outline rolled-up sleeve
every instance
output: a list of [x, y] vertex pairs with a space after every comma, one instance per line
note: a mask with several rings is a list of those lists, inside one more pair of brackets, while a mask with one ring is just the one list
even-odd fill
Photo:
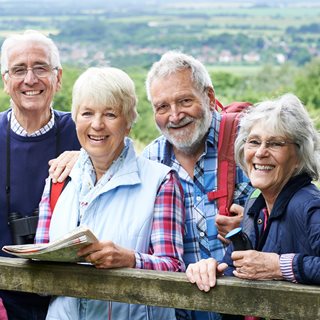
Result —
[[159, 188], [154, 207], [154, 216], [153, 220], [150, 245], [148, 253], [135, 252], [136, 260], [136, 268], [169, 271], [184, 271], [185, 269], [184, 263], [182, 258], [183, 254], [183, 240], [185, 217], [185, 210], [184, 205], [183, 190], [176, 173], [171, 171], [166, 177]]
[[50, 205], [50, 185], [51, 179], [47, 177], [46, 181], [45, 186], [39, 206], [39, 218], [36, 233], [35, 239], [35, 243], [48, 243], [49, 241], [49, 230], [52, 214], [52, 213]]

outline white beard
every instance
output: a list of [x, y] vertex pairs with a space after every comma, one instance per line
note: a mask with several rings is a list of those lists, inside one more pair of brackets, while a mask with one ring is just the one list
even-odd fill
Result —
[[[181, 151], [186, 154], [191, 154], [198, 149], [209, 129], [212, 121], [212, 112], [208, 105], [203, 105], [203, 114], [201, 118], [197, 119], [188, 116], [182, 119], [179, 124], [173, 125], [169, 123], [162, 133], [169, 142], [177, 149]], [[185, 128], [177, 129], [177, 132], [174, 132], [174, 134], [170, 134], [169, 129], [174, 127], [178, 127], [188, 122], [192, 122], [193, 130], [188, 126]]]

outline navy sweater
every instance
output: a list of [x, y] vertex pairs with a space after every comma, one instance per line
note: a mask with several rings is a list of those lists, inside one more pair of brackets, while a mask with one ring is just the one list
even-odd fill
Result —
[[[10, 200], [11, 212], [17, 212], [25, 216], [31, 214], [37, 208], [40, 201], [44, 187], [45, 181], [48, 175], [48, 161], [66, 150], [79, 150], [80, 146], [76, 134], [75, 126], [71, 118], [70, 113], [55, 111], [55, 125], [50, 131], [43, 135], [36, 137], [22, 137], [10, 131], [10, 142], [11, 146], [10, 159]], [[7, 153], [6, 148], [8, 119], [7, 121], [7, 111], [0, 113], [0, 188], [0, 246], [12, 243], [11, 236], [7, 223], [8, 211], [6, 203], [6, 194], [5, 187], [6, 183], [7, 161]], [[6, 255], [2, 252], [1, 255]]]
[[[21, 137], [10, 130], [10, 211], [19, 213], [24, 216], [29, 215], [37, 208], [41, 198], [44, 187], [45, 181], [48, 175], [48, 161], [66, 150], [80, 150], [80, 145], [77, 138], [74, 122], [71, 118], [70, 113], [54, 111], [55, 117], [55, 124], [53, 128], [45, 134], [37, 137]], [[7, 146], [8, 111], [0, 112], [0, 216], [0, 255], [5, 256], [7, 255], [1, 251], [2, 246], [12, 243], [11, 233], [7, 223], [8, 219], [8, 212], [6, 196], [7, 150]]]

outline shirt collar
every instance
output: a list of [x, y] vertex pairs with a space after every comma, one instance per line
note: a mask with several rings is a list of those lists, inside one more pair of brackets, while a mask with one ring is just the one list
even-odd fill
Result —
[[207, 134], [206, 144], [210, 144], [213, 146], [219, 147], [218, 146], [219, 132], [221, 120], [221, 114], [218, 112], [214, 111], [212, 114], [212, 120], [211, 127], [210, 125], [208, 136]]
[[51, 117], [48, 123], [38, 130], [30, 134], [28, 134], [26, 130], [22, 127], [16, 118], [14, 113], [12, 109], [12, 111], [8, 113], [8, 120], [9, 120], [11, 116], [10, 125], [12, 131], [16, 134], [20, 136], [27, 137], [34, 137], [42, 135], [46, 133], [51, 130], [54, 126], [55, 122], [53, 109], [51, 107]]
[[[285, 212], [287, 206], [291, 199], [296, 193], [298, 190], [311, 183], [312, 179], [307, 173], [302, 173], [302, 174], [292, 177], [282, 189], [275, 202], [273, 206], [272, 212], [270, 212], [270, 219], [273, 219], [277, 217], [282, 216]], [[262, 192], [254, 202], [248, 211], [248, 215], [254, 216], [254, 215], [258, 214], [261, 209], [266, 206], [266, 205]]]

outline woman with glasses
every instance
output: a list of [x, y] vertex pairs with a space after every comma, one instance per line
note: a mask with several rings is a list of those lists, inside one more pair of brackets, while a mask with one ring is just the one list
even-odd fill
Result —
[[192, 283], [197, 283], [200, 290], [209, 291], [215, 284], [216, 272], [234, 276], [244, 279], [264, 279], [285, 280], [296, 283], [311, 284], [320, 284], [320, 191], [312, 181], [319, 181], [320, 175], [320, 138], [306, 110], [298, 98], [292, 94], [286, 94], [275, 100], [266, 101], [250, 108], [241, 120], [239, 134], [236, 141], [235, 150], [237, 161], [247, 174], [252, 184], [256, 189], [246, 203], [243, 224], [243, 231], [248, 235], [254, 250], [236, 251], [231, 243], [221, 265], [212, 259], [203, 260], [188, 267], [187, 276]]

